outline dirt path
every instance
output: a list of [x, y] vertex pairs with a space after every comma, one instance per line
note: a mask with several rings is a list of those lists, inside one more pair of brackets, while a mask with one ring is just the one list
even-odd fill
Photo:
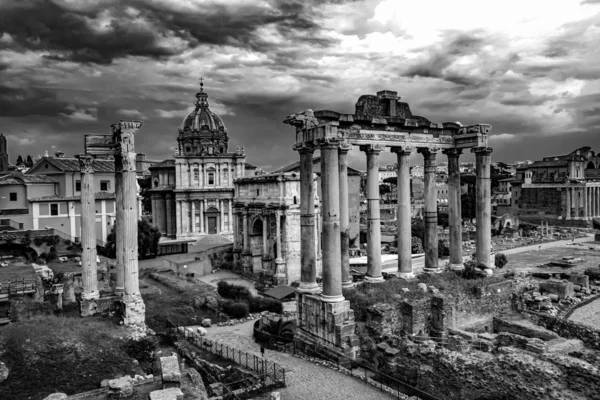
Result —
[[571, 315], [568, 319], [570, 321], [579, 323], [590, 327], [595, 329], [600, 330], [600, 297], [590, 303], [576, 309]]
[[[375, 388], [366, 384], [358, 379], [346, 375], [326, 367], [321, 366], [289, 354], [265, 349], [266, 358], [279, 364], [289, 371], [287, 384], [287, 388], [279, 389], [282, 399], [291, 400], [323, 399], [332, 400], [346, 400], [350, 399], [375, 400], [394, 399], [394, 397], [382, 392]], [[253, 320], [239, 325], [223, 327], [212, 327], [208, 329], [208, 338], [254, 354], [260, 357], [260, 346], [253, 341], [252, 334]]]

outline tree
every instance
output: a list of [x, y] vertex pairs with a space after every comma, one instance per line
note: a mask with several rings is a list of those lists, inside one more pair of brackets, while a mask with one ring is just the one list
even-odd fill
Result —
[[415, 236], [412, 236], [411, 241], [411, 253], [414, 254], [420, 254], [424, 253], [423, 243], [422, 243], [421, 239]]
[[24, 163], [23, 159], [21, 155], [20, 154], [17, 158], [16, 162], [16, 166], [20, 166], [24, 165]]
[[495, 255], [495, 266], [500, 269], [504, 267], [508, 262], [506, 255], [503, 253], [499, 253]]
[[463, 218], [471, 219], [475, 218], [476, 214], [476, 204], [475, 197], [469, 194], [463, 194], [461, 197], [461, 214]]
[[[161, 234], [156, 226], [154, 226], [145, 220], [138, 220], [138, 258], [142, 259], [157, 255], [158, 251], [158, 245]], [[104, 252], [107, 257], [112, 258], [116, 258], [116, 242], [118, 239], [114, 227], [113, 228], [107, 237], [107, 243], [104, 248]]]
[[443, 240], [438, 240], [438, 257], [443, 258], [443, 257], [447, 257], [450, 255], [450, 251], [449, 246], [447, 242]]
[[26, 160], [25, 164], [27, 168], [32, 168], [34, 163], [32, 158], [29, 154], [26, 159]]
[[425, 238], [425, 230], [424, 221], [421, 219], [413, 219], [411, 226], [412, 237], [413, 236], [419, 238], [423, 244]]
[[446, 228], [449, 226], [449, 215], [446, 213], [439, 213], [438, 211], [438, 225], [443, 227]]

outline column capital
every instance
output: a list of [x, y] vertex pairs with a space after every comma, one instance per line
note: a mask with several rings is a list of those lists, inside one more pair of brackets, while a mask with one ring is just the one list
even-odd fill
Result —
[[301, 154], [306, 153], [313, 153], [315, 149], [316, 146], [310, 143], [304, 142], [300, 143], [294, 144], [293, 149]]
[[411, 153], [415, 151], [415, 147], [411, 146], [395, 146], [390, 148], [390, 152], [398, 154], [401, 155], [410, 155]]
[[352, 149], [352, 145], [347, 141], [341, 141], [339, 145], [339, 150], [338, 148], [339, 153], [347, 153]]
[[340, 145], [341, 141], [340, 139], [336, 138], [328, 137], [324, 137], [326, 138], [320, 138], [316, 140], [315, 139], [316, 146], [320, 149], [338, 149]]
[[417, 152], [423, 155], [424, 158], [427, 159], [435, 160], [436, 155], [437, 155], [440, 150], [440, 148], [436, 147], [419, 147], [418, 149], [417, 147]]
[[451, 157], [458, 157], [463, 154], [463, 149], [459, 148], [451, 148], [449, 149], [444, 149], [443, 148], [442, 153], [446, 155], [450, 158]]
[[491, 147], [473, 147], [475, 148], [471, 148], [471, 153], [479, 154], [482, 155], [486, 155], [486, 156], [491, 154], [493, 150]]
[[379, 144], [372, 144], [368, 145], [361, 145], [360, 147], [360, 151], [362, 151], [368, 154], [378, 154], [384, 150], [386, 146]]
[[86, 174], [93, 174], [94, 172], [93, 166], [94, 158], [92, 155], [85, 154], [81, 154], [76, 156], [77, 160], [78, 158], [80, 168], [80, 172]]

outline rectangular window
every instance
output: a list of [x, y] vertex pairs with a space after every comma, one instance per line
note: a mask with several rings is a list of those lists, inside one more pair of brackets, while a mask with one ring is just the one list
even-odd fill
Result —
[[50, 205], [50, 215], [55, 216], [59, 215], [59, 207], [58, 203], [53, 203], [51, 204]]
[[100, 181], [100, 190], [103, 191], [109, 191], [110, 189], [110, 181]]
[[81, 192], [81, 181], [79, 180], [77, 180], [75, 184], [75, 191], [77, 192]]
[[10, 196], [10, 201], [17, 201], [17, 193], [15, 192], [11, 192], [9, 196]]

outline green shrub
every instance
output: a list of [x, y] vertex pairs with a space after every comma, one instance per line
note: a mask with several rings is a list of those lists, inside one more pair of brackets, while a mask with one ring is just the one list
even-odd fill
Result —
[[23, 246], [27, 247], [31, 245], [31, 239], [29, 233], [27, 233], [21, 238], [20, 242]]
[[251, 313], [258, 313], [264, 311], [274, 312], [280, 314], [283, 312], [283, 304], [281, 301], [274, 299], [257, 296], [253, 296], [248, 299], [249, 308]]
[[600, 267], [597, 267], [593, 268], [587, 268], [584, 272], [585, 275], [588, 275], [590, 280], [600, 280]]
[[153, 336], [148, 336], [137, 340], [129, 339], [126, 345], [126, 352], [129, 357], [135, 358], [146, 373], [153, 373], [155, 372], [153, 367], [155, 352], [158, 347], [158, 339]]
[[414, 254], [419, 254], [424, 253], [424, 250], [422, 241], [419, 237], [415, 236], [412, 236], [411, 241], [411, 253]]
[[39, 247], [40, 246], [44, 243], [43, 237], [37, 236], [33, 239], [34, 244]]
[[250, 299], [251, 295], [250, 291], [246, 287], [238, 285], [232, 285], [225, 281], [219, 281], [217, 285], [218, 289], [218, 293], [223, 297], [228, 298], [235, 300], [246, 300]]
[[442, 258], [447, 257], [450, 255], [450, 249], [447, 241], [442, 240], [438, 240], [438, 257]]
[[502, 253], [499, 253], [495, 255], [495, 266], [500, 269], [504, 267], [508, 262], [506, 255]]
[[240, 318], [244, 318], [248, 316], [249, 312], [249, 305], [244, 302], [227, 302], [222, 305], [222, 311], [231, 317], [239, 319]]

